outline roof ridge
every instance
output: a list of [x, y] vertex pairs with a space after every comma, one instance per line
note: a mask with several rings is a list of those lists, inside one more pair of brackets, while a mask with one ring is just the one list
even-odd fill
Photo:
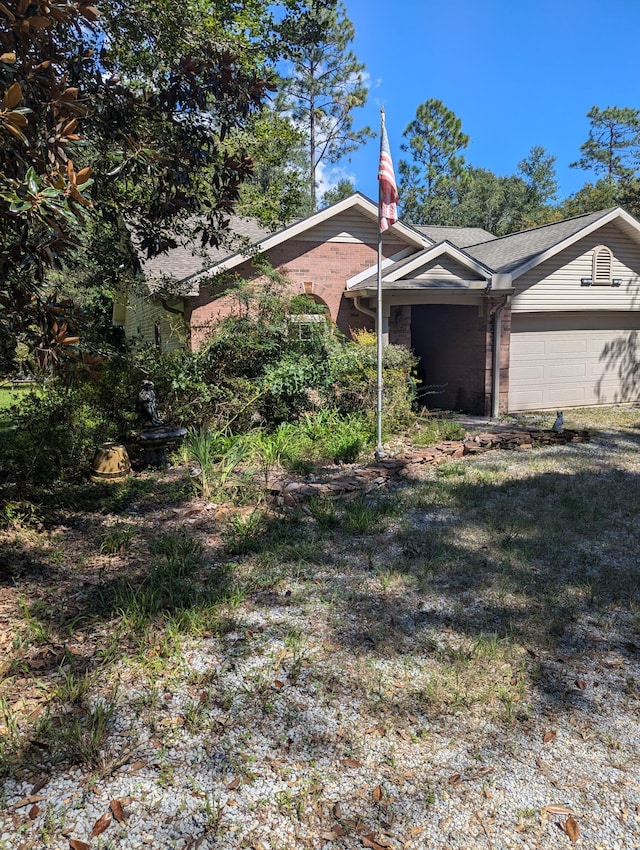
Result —
[[[500, 236], [495, 237], [494, 242], [507, 239], [541, 230], [545, 228], [552, 227], [582, 218], [596, 215], [603, 216], [621, 207], [615, 206], [609, 208], [576, 215], [553, 222], [549, 222], [544, 224]], [[482, 244], [486, 244], [486, 242], [480, 242], [466, 247], [472, 248]]]

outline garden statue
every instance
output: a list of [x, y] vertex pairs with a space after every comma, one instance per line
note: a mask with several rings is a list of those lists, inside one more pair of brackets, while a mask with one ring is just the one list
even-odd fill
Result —
[[149, 380], [142, 381], [142, 388], [139, 394], [139, 398], [142, 408], [144, 419], [144, 427], [160, 427], [163, 423], [157, 415], [156, 406], [156, 397], [154, 389], [154, 383]]
[[563, 433], [564, 420], [563, 411], [557, 411], [557, 416], [555, 421], [552, 427], [552, 431], [559, 433]]
[[153, 381], [144, 380], [139, 395], [139, 400], [142, 408], [143, 430], [138, 433], [137, 440], [143, 451], [145, 467], [165, 468], [168, 464], [166, 453], [167, 447], [173, 444], [184, 437], [187, 432], [186, 428], [168, 426], [158, 417], [156, 407], [156, 398]]

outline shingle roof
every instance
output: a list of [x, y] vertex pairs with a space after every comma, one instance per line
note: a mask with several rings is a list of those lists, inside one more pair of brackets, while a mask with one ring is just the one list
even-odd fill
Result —
[[208, 247], [202, 248], [198, 245], [179, 246], [142, 263], [143, 270], [152, 290], [169, 278], [175, 281], [185, 281], [199, 272], [226, 259], [246, 247], [259, 242], [271, 232], [254, 220], [232, 216], [227, 237], [218, 248]]
[[579, 232], [590, 224], [610, 213], [612, 208], [582, 215], [559, 222], [512, 234], [479, 244], [467, 246], [466, 252], [499, 273], [508, 273]]
[[430, 238], [436, 243], [447, 241], [460, 248], [465, 248], [470, 245], [475, 245], [487, 241], [496, 239], [497, 237], [482, 228], [476, 227], [461, 227], [426, 225], [411, 225], [414, 229]]

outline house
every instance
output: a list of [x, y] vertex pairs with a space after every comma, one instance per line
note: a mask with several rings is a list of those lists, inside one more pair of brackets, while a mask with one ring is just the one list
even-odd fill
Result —
[[[385, 233], [382, 243], [382, 340], [411, 347], [419, 357], [422, 381], [433, 390], [431, 406], [493, 416], [497, 413], [638, 401], [640, 394], [640, 223], [621, 208], [611, 208], [498, 238], [480, 228], [411, 226], [399, 221]], [[272, 234], [261, 233], [253, 240], [253, 250], [267, 257], [274, 268], [285, 274], [293, 293], [305, 293], [326, 306], [332, 319], [346, 335], [353, 328], [374, 327], [377, 286], [377, 204], [358, 193]], [[220, 292], [221, 275], [234, 274], [259, 285], [262, 278], [245, 245], [242, 250], [221, 251], [189, 265], [184, 256], [159, 257], [145, 268], [152, 284], [168, 272], [179, 288], [172, 309], [182, 316], [193, 348], [201, 343], [213, 321], [233, 310], [233, 297]], [[135, 309], [124, 324], [129, 336], [133, 325], [141, 328]], [[157, 298], [147, 310], [158, 310], [155, 326], [165, 320]], [[151, 340], [149, 322], [146, 318], [146, 337]]]

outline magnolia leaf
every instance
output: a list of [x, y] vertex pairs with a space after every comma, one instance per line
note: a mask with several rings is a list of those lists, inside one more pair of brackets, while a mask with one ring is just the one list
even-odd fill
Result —
[[85, 167], [76, 173], [76, 185], [80, 186], [84, 184], [91, 177], [92, 173], [92, 167]]
[[74, 133], [77, 127], [78, 123], [77, 119], [73, 118], [63, 127], [62, 131], [62, 135], [68, 136], [69, 134]]
[[0, 3], [0, 11], [8, 18], [11, 23], [14, 23], [16, 19], [14, 15], [4, 4]]
[[28, 125], [28, 121], [24, 114], [20, 112], [16, 111], [7, 112], [6, 119], [8, 122], [16, 126], [24, 127]]
[[578, 678], [575, 682], [576, 687], [580, 690], [585, 690], [587, 687], [586, 681], [582, 678]]
[[97, 836], [101, 834], [108, 828], [112, 821], [112, 817], [109, 813], [105, 813], [96, 821], [91, 831], [90, 836], [92, 838]]
[[14, 64], [16, 61], [16, 56], [15, 52], [7, 52], [0, 54], [0, 62], [7, 64]]
[[95, 7], [82, 5], [80, 10], [82, 15], [88, 20], [92, 22], [96, 22], [100, 16], [99, 11]]
[[563, 829], [569, 837], [573, 843], [577, 842], [579, 835], [579, 828], [577, 823], [573, 817], [569, 816], [563, 825]]
[[548, 730], [544, 733], [543, 738], [543, 743], [547, 743], [554, 739], [555, 738], [557, 734], [556, 730]]
[[109, 807], [113, 813], [114, 818], [121, 824], [124, 820], [124, 811], [122, 807], [122, 803], [118, 800], [113, 800], [109, 803]]
[[345, 758], [340, 762], [346, 767], [354, 768], [356, 769], [362, 767], [362, 763], [357, 760], [353, 758]]
[[22, 91], [19, 83], [15, 82], [6, 90], [3, 100], [4, 108], [10, 110], [17, 106], [22, 98]]
[[372, 794], [373, 801], [377, 803], [382, 799], [383, 793], [382, 785], [378, 785], [373, 789]]
[[41, 811], [40, 807], [36, 804], [34, 804], [31, 808], [28, 813], [28, 815], [31, 820], [35, 820], [37, 818]]
[[69, 843], [71, 850], [90, 850], [90, 845], [83, 841], [76, 839], [70, 839]]
[[18, 139], [23, 142], [27, 142], [27, 139], [19, 129], [10, 123], [6, 123], [4, 126], [8, 131]]
[[44, 16], [32, 16], [27, 19], [31, 28], [36, 30], [45, 29], [51, 27], [53, 21], [49, 18]]

